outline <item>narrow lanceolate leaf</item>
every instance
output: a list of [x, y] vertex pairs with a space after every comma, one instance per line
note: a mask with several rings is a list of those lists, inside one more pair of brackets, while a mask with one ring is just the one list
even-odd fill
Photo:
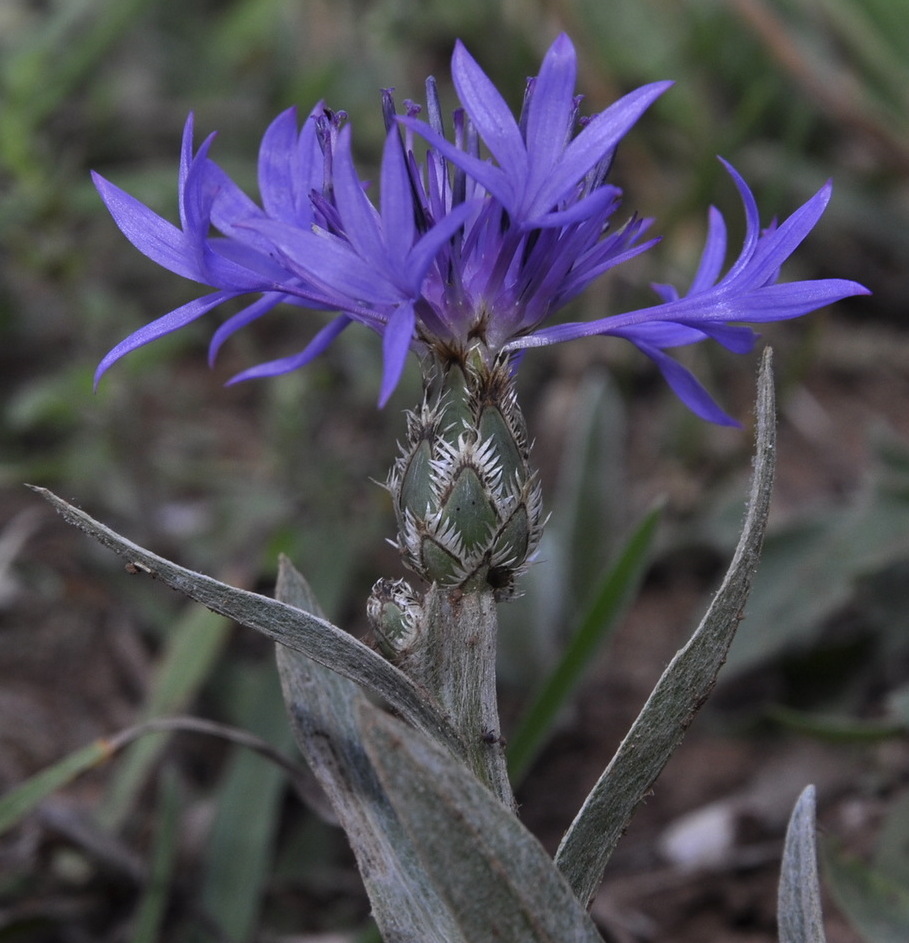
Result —
[[[386, 943], [469, 943], [493, 938], [499, 943], [603, 943], [594, 926], [540, 844], [467, 768], [437, 744], [369, 702], [353, 683], [279, 644], [277, 651], [285, 697], [300, 747], [321, 782], [352, 845], [371, 900], [373, 915]], [[285, 559], [281, 562], [277, 595], [286, 602], [313, 610], [315, 605], [307, 584]]]
[[[361, 729], [365, 747], [383, 789], [415, 855], [418, 866], [454, 914], [461, 939], [475, 943], [488, 940], [498, 943], [603, 943], [587, 912], [537, 840], [463, 765], [433, 743], [389, 715], [374, 710], [362, 715]], [[439, 936], [412, 936], [408, 940], [440, 940]]]
[[815, 788], [809, 784], [802, 792], [790, 818], [785, 841], [778, 898], [779, 943], [825, 943], [817, 865], [815, 834]]
[[[361, 717], [380, 712], [353, 683], [296, 651], [278, 644], [277, 658], [285, 701], [299, 747], [327, 795], [355, 853], [372, 905], [373, 915], [386, 943], [407, 943], [422, 940], [444, 943], [472, 943], [459, 930], [454, 916], [438, 894], [427, 872], [422, 868], [412, 844], [378, 780], [373, 764], [362, 746]], [[317, 615], [321, 614], [307, 583], [284, 557], [280, 563], [277, 597], [286, 603]]]
[[260, 632], [287, 647], [303, 653], [319, 663], [358, 683], [383, 698], [405, 718], [458, 754], [463, 753], [461, 740], [446, 718], [436, 709], [428, 692], [418, 688], [407, 676], [357, 639], [323, 619], [273, 599], [236, 588], [178, 565], [136, 545], [46, 489], [34, 487], [66, 520], [127, 560], [130, 572], [142, 572], [189, 596], [213, 611]]
[[775, 418], [770, 349], [765, 350], [758, 386], [756, 456], [747, 516], [732, 563], [706, 615], [688, 643], [674, 656], [620, 747], [584, 803], [557, 851], [556, 862], [582, 902], [588, 903], [600, 883], [605, 865], [639, 802], [643, 798], [677, 746], [712, 689], [743, 613], [753, 575], [757, 567], [769, 506], [774, 467]]

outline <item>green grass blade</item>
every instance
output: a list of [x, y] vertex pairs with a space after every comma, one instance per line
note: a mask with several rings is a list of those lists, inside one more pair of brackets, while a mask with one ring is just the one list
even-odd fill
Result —
[[[198, 606], [190, 605], [183, 616], [172, 628], [143, 713], [143, 721], [181, 712], [189, 704], [207, 678], [221, 654], [231, 626], [230, 621]], [[169, 741], [170, 734], [160, 733], [142, 738], [130, 746], [109, 785], [104, 803], [98, 810], [99, 823], [109, 828], [115, 828], [123, 822], [133, 807], [136, 796], [146, 780], [149, 771]]]
[[72, 781], [84, 772], [108, 759], [113, 751], [108, 741], [101, 739], [94, 742], [70, 754], [55, 764], [41, 771], [0, 797], [0, 836], [14, 826], [39, 805], [47, 797]]
[[644, 518], [624, 545], [618, 558], [608, 570], [601, 581], [593, 601], [569, 643], [561, 659], [546, 680], [523, 717], [517, 730], [509, 739], [508, 756], [509, 772], [514, 782], [520, 780], [550, 735], [560, 711], [579, 685], [585, 671], [592, 663], [597, 652], [610, 637], [620, 617], [636, 593], [644, 576], [662, 508], [656, 506]]
[[155, 819], [157, 830], [152, 855], [149, 878], [137, 912], [136, 921], [131, 943], [156, 943], [160, 938], [160, 930], [167, 906], [179, 845], [179, 833], [181, 797], [176, 774], [171, 770], [165, 770], [160, 784], [157, 813]]
[[[235, 750], [229, 762], [218, 796], [218, 810], [209, 840], [202, 900], [203, 908], [217, 920], [229, 940], [245, 941], [253, 938], [270, 872], [272, 855], [277, 833], [282, 794], [287, 782], [286, 771], [245, 750]], [[232, 695], [235, 722], [263, 737], [273, 737], [276, 730], [282, 731], [283, 739], [277, 746], [290, 746], [292, 742], [274, 666], [269, 662], [257, 668], [244, 668]]]

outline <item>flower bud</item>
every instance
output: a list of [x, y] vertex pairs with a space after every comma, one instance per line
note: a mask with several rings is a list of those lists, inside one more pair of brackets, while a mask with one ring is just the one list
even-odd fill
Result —
[[512, 378], [506, 361], [489, 366], [477, 358], [464, 366], [452, 365], [428, 387], [421, 409], [407, 414], [408, 435], [389, 478], [399, 528], [398, 545], [406, 565], [430, 583], [470, 590], [491, 587], [499, 599], [512, 596], [515, 580], [539, 542], [543, 524], [541, 495], [536, 473], [531, 470], [525, 424], [516, 399]]
[[409, 585], [403, 580], [394, 580], [382, 578], [375, 582], [367, 602], [367, 616], [379, 647], [383, 654], [391, 659], [407, 654], [415, 644], [420, 634], [422, 625], [422, 606]]

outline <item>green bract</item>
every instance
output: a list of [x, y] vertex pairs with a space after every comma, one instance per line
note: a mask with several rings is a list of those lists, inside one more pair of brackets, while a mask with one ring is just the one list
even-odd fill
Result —
[[488, 365], [477, 359], [460, 366], [442, 367], [427, 389], [420, 410], [408, 413], [408, 434], [388, 481], [398, 521], [398, 545], [407, 566], [431, 584], [468, 589], [491, 587], [500, 600], [513, 594], [515, 579], [538, 544], [542, 527], [542, 503], [537, 477], [529, 465], [529, 449], [524, 421], [516, 400], [512, 378], [506, 361]]

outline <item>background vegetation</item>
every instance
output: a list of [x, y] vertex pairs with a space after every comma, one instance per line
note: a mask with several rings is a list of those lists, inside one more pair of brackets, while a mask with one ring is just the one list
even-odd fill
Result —
[[[753, 185], [765, 220], [788, 213], [833, 175], [834, 202], [786, 276], [858, 278], [875, 294], [764, 332], [778, 350], [782, 461], [772, 537], [749, 617], [700, 740], [667, 773], [594, 913], [616, 940], [772, 940], [768, 877], [795, 788], [814, 778], [831, 825], [860, 856], [831, 849], [827, 876], [848, 921], [834, 916], [839, 939], [904, 940], [909, 905], [892, 887], [908, 874], [909, 648], [905, 619], [909, 552], [909, 344], [904, 319], [909, 221], [909, 3], [905, 0], [433, 0], [414, 5], [403, 0], [7, 0], [0, 7], [0, 786], [8, 787], [88, 742], [150, 716], [189, 712], [251, 729], [292, 755], [268, 646], [150, 584], [122, 574], [114, 559], [57, 523], [21, 483], [45, 484], [155, 551], [238, 584], [270, 592], [279, 551], [293, 557], [336, 622], [364, 631], [363, 601], [375, 577], [401, 574], [394, 552], [382, 542], [394, 525], [381, 481], [420, 385], [414, 368], [384, 412], [376, 411], [380, 344], [368, 331], [350, 331], [310, 368], [274, 381], [222, 388], [237, 369], [300, 349], [322, 322], [294, 308], [234, 337], [210, 373], [203, 347], [220, 313], [128, 357], [92, 393], [91, 374], [103, 353], [136, 327], [196, 296], [196, 288], [159, 269], [126, 244], [94, 192], [87, 171], [95, 169], [173, 219], [180, 129], [192, 109], [200, 136], [219, 129], [213, 156], [254, 194], [257, 142], [273, 115], [293, 103], [307, 111], [318, 98], [351, 114], [363, 164], [375, 163], [382, 137], [379, 89], [420, 101], [424, 76], [435, 73], [451, 106], [447, 59], [459, 36], [515, 104], [554, 34], [566, 29], [577, 43], [588, 112], [647, 80], [677, 80], [623, 144], [614, 172], [629, 209], [656, 218], [664, 243], [581, 300], [571, 317], [592, 317], [650, 300], [650, 281], [686, 281], [702, 244], [707, 204], [719, 204], [738, 238], [741, 206], [715, 155], [730, 159]], [[503, 626], [503, 701], [514, 720], [582, 614], [619, 541], [659, 496], [667, 505], [641, 599], [588, 676], [577, 708], [526, 778], [525, 817], [550, 845], [605, 761], [718, 574], [739, 522], [750, 443], [747, 432], [706, 427], [686, 413], [639, 355], [607, 340], [531, 354], [520, 379], [553, 516], [543, 558]], [[299, 805], [280, 770], [216, 738], [183, 734], [150, 738], [48, 801], [0, 845], [0, 940], [284, 940], [369, 938], [368, 916], [342, 837]], [[717, 890], [717, 876], [691, 877], [660, 835], [683, 814], [717, 800], [736, 828], [721, 864], [753, 897]], [[755, 360], [706, 349], [683, 354], [727, 407], [748, 424]], [[806, 755], [789, 793], [770, 802], [761, 784]], [[881, 924], [880, 886], [896, 910]], [[881, 819], [890, 838], [871, 850]], [[638, 879], [658, 867], [664, 886]]]

